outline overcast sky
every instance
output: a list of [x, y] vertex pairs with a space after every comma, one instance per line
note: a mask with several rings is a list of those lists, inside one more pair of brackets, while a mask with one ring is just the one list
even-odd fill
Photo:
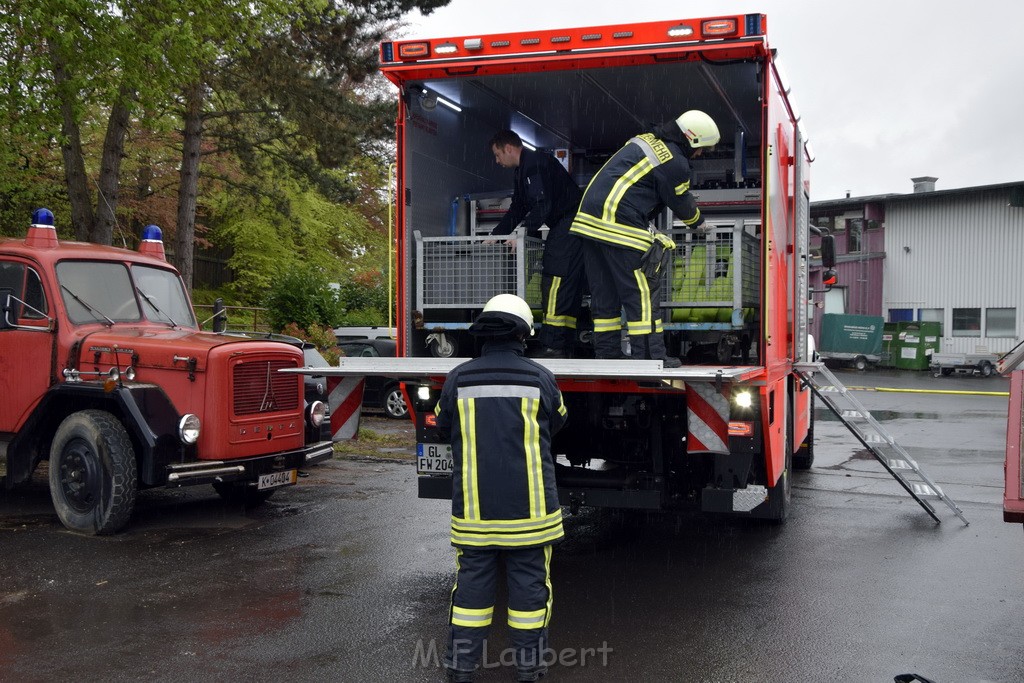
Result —
[[816, 158], [811, 174], [812, 201], [826, 199], [912, 191], [911, 177], [937, 176], [937, 190], [1024, 180], [1024, 3], [1020, 0], [957, 2], [950, 0], [859, 0], [845, 3], [832, 0], [689, 1], [645, 0], [630, 2], [602, 0], [456, 0], [426, 17], [410, 15], [406, 37], [454, 37], [506, 31], [561, 28], [759, 12], [767, 15], [769, 42], [779, 53]]

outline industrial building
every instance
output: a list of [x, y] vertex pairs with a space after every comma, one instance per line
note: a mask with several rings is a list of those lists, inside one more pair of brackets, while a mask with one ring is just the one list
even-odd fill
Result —
[[1020, 278], [1020, 258], [1024, 251], [1024, 181], [937, 191], [936, 177], [913, 178], [913, 193], [879, 195], [813, 202], [810, 211], [813, 225], [831, 230], [836, 239], [838, 285], [828, 292], [813, 294], [810, 314], [817, 321], [822, 313], [847, 313], [882, 316], [887, 322], [933, 321], [942, 323], [942, 351], [973, 354], [980, 346], [995, 354], [1010, 350], [1024, 334], [1024, 278]]

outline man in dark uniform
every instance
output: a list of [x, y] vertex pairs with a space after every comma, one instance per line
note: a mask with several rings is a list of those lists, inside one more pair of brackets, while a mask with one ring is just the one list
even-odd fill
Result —
[[583, 238], [586, 272], [591, 294], [591, 311], [594, 321], [595, 356], [599, 358], [621, 358], [621, 314], [624, 309], [632, 359], [663, 359], [665, 367], [680, 367], [679, 359], [666, 357], [658, 301], [652, 299], [650, 282], [643, 272], [644, 258], [656, 240], [648, 222], [666, 206], [688, 227], [704, 230], [704, 220], [690, 191], [691, 171], [688, 159], [696, 157], [719, 141], [720, 133], [714, 121], [704, 112], [690, 109], [675, 120], [629, 140], [597, 173], [587, 188], [570, 232]]
[[541, 288], [543, 317], [540, 340], [544, 347], [535, 357], [559, 358], [571, 355], [584, 286], [584, 273], [582, 247], [578, 239], [570, 235], [569, 230], [579, 205], [582, 194], [578, 186], [562, 165], [552, 156], [525, 148], [519, 136], [511, 130], [502, 130], [494, 135], [490, 144], [496, 163], [505, 168], [516, 169], [511, 207], [491, 233], [496, 236], [509, 235], [522, 221], [529, 237], [539, 237], [539, 227], [546, 224], [549, 228], [544, 247]]
[[486, 339], [481, 356], [450, 371], [435, 410], [437, 430], [451, 441], [453, 460], [451, 543], [456, 549], [457, 579], [451, 595], [450, 635], [444, 664], [452, 681], [470, 681], [480, 662], [493, 613], [499, 558], [503, 557], [508, 585], [508, 619], [519, 681], [534, 681], [546, 671], [544, 657], [552, 603], [550, 572], [552, 544], [563, 537], [562, 520], [554, 474], [551, 439], [564, 424], [567, 412], [554, 377], [549, 370], [524, 356], [524, 339], [533, 332], [533, 316], [527, 302], [512, 294], [493, 296], [469, 331]]

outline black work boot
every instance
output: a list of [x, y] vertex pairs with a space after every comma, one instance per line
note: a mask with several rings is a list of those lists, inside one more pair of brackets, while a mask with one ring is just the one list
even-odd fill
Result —
[[529, 357], [537, 359], [563, 359], [568, 357], [563, 350], [547, 347], [545, 346], [530, 354]]

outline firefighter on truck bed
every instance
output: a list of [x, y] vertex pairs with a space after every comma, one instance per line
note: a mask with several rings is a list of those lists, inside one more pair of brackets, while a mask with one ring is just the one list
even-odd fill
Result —
[[516, 656], [517, 681], [534, 681], [545, 672], [541, 654], [547, 649], [547, 629], [553, 604], [549, 574], [553, 543], [564, 537], [550, 439], [565, 423], [567, 412], [552, 372], [524, 356], [524, 341], [533, 331], [533, 315], [527, 303], [513, 294], [500, 294], [489, 300], [469, 332], [486, 340], [480, 357], [457, 366], [448, 374], [435, 413], [441, 438], [450, 439], [454, 461], [452, 497], [451, 541], [456, 550], [457, 575], [450, 606], [450, 633], [444, 664], [452, 681], [471, 681], [480, 660], [494, 611], [496, 579], [499, 557], [503, 556], [508, 583], [508, 623]]
[[686, 226], [704, 230], [704, 220], [690, 191], [691, 173], [688, 159], [696, 157], [720, 140], [719, 129], [711, 117], [701, 111], [691, 110], [652, 131], [632, 138], [599, 170], [586, 190], [578, 213], [571, 227], [571, 233], [584, 239], [584, 260], [591, 293], [591, 312], [593, 317], [595, 354], [597, 358], [621, 358], [621, 313], [624, 308], [632, 359], [662, 359], [666, 367], [681, 367], [681, 361], [666, 356], [661, 317], [644, 267], [652, 249], [659, 252], [653, 259], [660, 260], [661, 246], [648, 226], [651, 218], [664, 206], [670, 207]]

